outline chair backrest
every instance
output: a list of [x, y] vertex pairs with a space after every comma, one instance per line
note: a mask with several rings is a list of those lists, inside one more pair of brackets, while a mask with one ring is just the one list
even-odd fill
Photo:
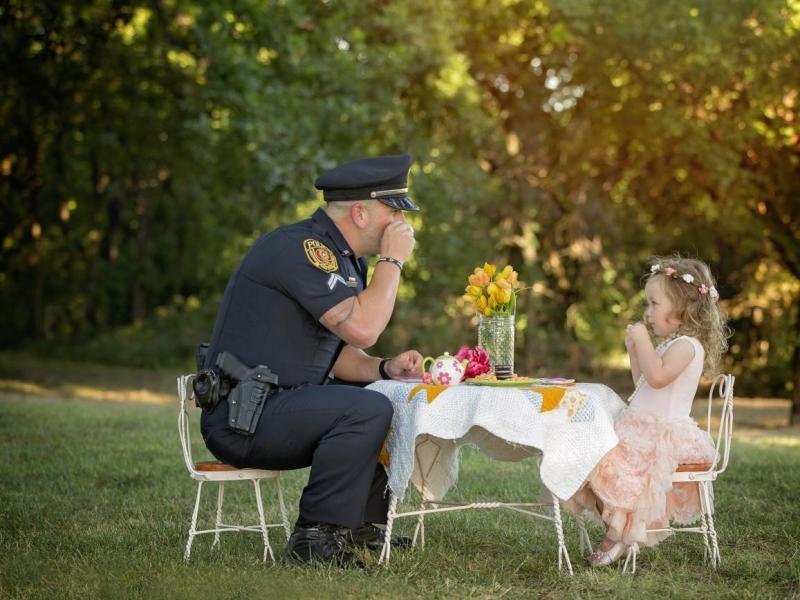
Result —
[[190, 401], [194, 398], [193, 382], [195, 377], [194, 373], [189, 375], [182, 375], [177, 378], [178, 395], [180, 402], [180, 407], [178, 415], [178, 429], [182, 450], [184, 460], [188, 471], [192, 475], [196, 474], [195, 465], [192, 455], [190, 439], [189, 408], [192, 406]]
[[[733, 397], [735, 376], [728, 374], [721, 374], [715, 378], [709, 391], [709, 395], [706, 430], [715, 442], [716, 454], [714, 469], [715, 473], [722, 473], [727, 469], [732, 439], [733, 421]], [[722, 404], [716, 435], [712, 432], [712, 409], [717, 398], [721, 398]]]

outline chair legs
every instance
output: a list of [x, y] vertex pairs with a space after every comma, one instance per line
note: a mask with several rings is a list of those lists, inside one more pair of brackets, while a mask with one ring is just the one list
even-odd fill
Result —
[[721, 559], [713, 513], [713, 499], [711, 486], [711, 482], [702, 480], [699, 484], [700, 499], [702, 512], [705, 518], [703, 520], [706, 526], [707, 534], [706, 545], [710, 544], [710, 558], [711, 566], [716, 569], [721, 564]]
[[217, 508], [215, 524], [215, 533], [214, 540], [212, 544], [212, 549], [219, 545], [220, 538], [219, 535], [219, 529], [222, 523], [221, 516], [222, 518], [222, 508], [224, 500], [224, 483], [222, 480], [219, 484], [218, 489]]
[[588, 533], [583, 515], [579, 514], [577, 518], [579, 530], [579, 549], [582, 556], [587, 556], [593, 552], [593, 548], [590, 537]]
[[196, 533], [196, 526], [203, 481], [198, 481], [198, 486], [195, 503], [191, 520], [188, 539], [184, 555], [184, 561], [188, 561], [190, 556], [192, 544]]
[[624, 563], [622, 567], [622, 572], [624, 573], [628, 571], [629, 565], [631, 574], [635, 574], [636, 570], [636, 564], [639, 551], [639, 547], [638, 544], [632, 544], [628, 549]]
[[701, 530], [703, 534], [704, 548], [704, 564], [709, 564], [713, 563], [714, 553], [710, 543], [709, 527], [706, 515], [707, 509], [702, 488], [702, 484], [698, 483], [698, 492], [701, 510], [700, 518], [701, 522]]
[[[670, 528], [674, 532], [686, 531], [703, 534], [704, 542], [704, 562], [716, 570], [721, 561], [720, 553], [714, 521], [713, 495], [712, 482], [708, 481], [697, 481], [701, 509], [700, 520], [700, 527]], [[636, 570], [636, 562], [639, 551], [638, 543], [629, 547], [625, 562], [622, 567], [622, 572], [627, 572], [629, 568], [632, 575]]]
[[222, 513], [224, 501], [225, 481], [218, 481], [217, 503], [215, 517], [215, 529], [197, 531], [197, 524], [200, 502], [204, 481], [198, 480], [197, 492], [191, 519], [187, 542], [184, 554], [184, 562], [189, 560], [194, 539], [198, 535], [208, 533], [214, 533], [214, 540], [211, 548], [219, 547], [220, 543], [220, 533], [227, 531], [251, 531], [261, 533], [264, 547], [262, 561], [266, 562], [268, 556], [275, 563], [275, 557], [270, 544], [268, 533], [268, 527], [281, 527], [284, 531], [287, 541], [291, 534], [289, 522], [279, 477], [274, 480], [281, 519], [280, 524], [268, 525], [266, 523], [260, 486], [260, 479], [252, 479], [259, 520], [257, 525], [250, 526], [240, 525], [225, 525], [222, 520]]
[[291, 530], [288, 518], [288, 516], [284, 500], [280, 478], [276, 478], [275, 481], [276, 491], [282, 523], [287, 542], [289, 541], [291, 534]]
[[253, 482], [259, 517], [259, 523], [262, 535], [264, 546], [264, 550], [262, 562], [266, 562], [267, 556], [268, 554], [274, 564], [275, 558], [270, 545], [264, 514], [260, 488], [260, 480], [255, 479]]

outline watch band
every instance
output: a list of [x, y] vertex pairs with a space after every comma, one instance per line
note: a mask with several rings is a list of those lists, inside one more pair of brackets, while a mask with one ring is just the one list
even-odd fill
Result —
[[403, 268], [403, 262], [400, 261], [392, 257], [382, 256], [377, 259], [376, 264], [380, 262], [385, 262], [393, 264], [398, 267], [401, 272]]

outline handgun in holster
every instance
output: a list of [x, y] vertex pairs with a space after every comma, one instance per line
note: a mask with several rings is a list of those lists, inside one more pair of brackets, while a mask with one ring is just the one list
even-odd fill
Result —
[[247, 435], [253, 435], [268, 397], [278, 388], [278, 376], [265, 365], [259, 365], [251, 368], [245, 365], [229, 352], [222, 352], [217, 356], [216, 365], [220, 372], [232, 380], [233, 385], [227, 397], [228, 405], [228, 424], [230, 428], [239, 433]]

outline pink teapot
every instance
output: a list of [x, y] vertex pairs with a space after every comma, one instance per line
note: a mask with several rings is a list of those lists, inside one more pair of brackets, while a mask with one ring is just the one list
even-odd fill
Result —
[[[459, 383], [464, 377], [468, 360], [459, 360], [446, 352], [437, 358], [429, 357], [425, 357], [422, 363], [423, 377], [423, 382], [438, 385], [451, 385]], [[426, 366], [430, 363], [430, 367]]]

